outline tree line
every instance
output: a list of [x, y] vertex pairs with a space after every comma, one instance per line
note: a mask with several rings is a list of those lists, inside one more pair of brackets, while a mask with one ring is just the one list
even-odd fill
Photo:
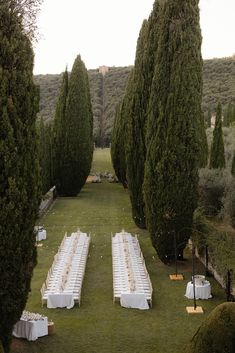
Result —
[[[110, 67], [104, 78], [98, 69], [88, 70], [88, 74], [90, 85], [90, 90], [92, 102], [93, 118], [94, 122], [93, 131], [93, 137], [97, 147], [105, 146], [108, 147], [111, 141], [112, 128], [113, 128], [116, 107], [122, 99], [124, 94], [132, 66], [127, 67]], [[215, 115], [218, 101], [220, 101], [224, 112], [229, 104], [235, 104], [235, 86], [234, 79], [235, 57], [212, 59], [203, 61], [203, 85], [202, 108], [206, 120], [207, 114], [210, 109], [211, 115]], [[62, 74], [58, 75], [36, 75], [34, 78], [36, 84], [40, 86], [40, 109], [38, 116], [48, 122], [54, 118], [55, 108], [61, 82]]]
[[67, 69], [64, 73], [53, 124], [46, 124], [42, 121], [37, 121], [37, 114], [39, 110], [39, 88], [34, 84], [33, 71], [34, 56], [32, 46], [32, 41], [36, 31], [35, 20], [42, 0], [7, 0], [0, 3], [0, 157], [0, 295], [0, 351], [9, 352], [13, 326], [20, 318], [27, 301], [33, 270], [37, 262], [37, 257], [34, 228], [38, 215], [39, 206], [43, 193], [47, 191], [52, 184], [57, 186], [58, 193], [63, 196], [76, 196], [83, 186], [90, 171], [93, 151], [92, 133], [93, 127], [93, 121], [88, 77], [85, 65], [81, 59], [80, 55], [76, 57], [69, 79]]
[[[222, 126], [225, 122], [222, 116], [221, 102], [217, 102], [215, 125], [213, 132], [213, 141], [209, 152], [206, 131], [206, 120], [203, 114], [202, 103], [203, 82], [202, 84], [203, 64], [201, 56], [201, 35], [199, 23], [199, 15], [198, 2], [192, 1], [185, 2], [177, 1], [171, 1], [163, 2], [156, 0], [149, 18], [143, 22], [137, 43], [135, 64], [130, 76], [123, 99], [117, 109], [114, 124], [111, 150], [113, 165], [117, 176], [125, 188], [128, 187], [131, 201], [133, 219], [138, 227], [147, 228], [150, 233], [152, 242], [160, 259], [166, 264], [174, 259], [176, 243], [178, 259], [183, 259], [183, 252], [192, 231], [194, 212], [198, 205], [198, 198], [199, 169], [206, 168], [223, 170], [225, 166], [225, 157]], [[233, 109], [230, 108], [228, 120], [232, 123], [232, 117]]]

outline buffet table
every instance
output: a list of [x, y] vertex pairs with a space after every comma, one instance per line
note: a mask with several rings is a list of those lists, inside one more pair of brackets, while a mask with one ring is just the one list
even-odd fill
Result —
[[[211, 291], [211, 286], [209, 282], [209, 281], [204, 280], [204, 284], [198, 285], [195, 284], [195, 295], [196, 299], [207, 299], [212, 298]], [[194, 299], [193, 286], [193, 284], [190, 280], [187, 285], [186, 292], [185, 296], [189, 299]]]
[[[29, 341], [34, 341], [38, 339], [38, 337], [40, 337], [48, 335], [48, 318], [40, 315], [26, 312], [23, 312], [21, 319], [15, 324], [13, 331], [13, 336], [17, 337], [18, 338], [25, 338]], [[30, 320], [31, 317], [35, 317], [35, 319]], [[34, 315], [39, 315], [37, 316]]]

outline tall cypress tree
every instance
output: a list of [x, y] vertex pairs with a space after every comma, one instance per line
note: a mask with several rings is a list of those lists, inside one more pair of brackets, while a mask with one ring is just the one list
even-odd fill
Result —
[[53, 163], [52, 159], [53, 149], [52, 151], [53, 145], [53, 141], [52, 124], [50, 123], [45, 123], [41, 117], [39, 124], [38, 124], [39, 146], [39, 159], [41, 175], [42, 191], [43, 195], [44, 193], [45, 195], [53, 184]]
[[221, 103], [218, 103], [216, 112], [216, 116], [215, 125], [213, 133], [213, 138], [210, 155], [210, 162], [209, 167], [213, 169], [221, 169], [225, 168], [225, 163], [224, 144], [223, 140], [222, 121], [222, 110]]
[[197, 204], [197, 191], [198, 175], [197, 171], [198, 155], [198, 146], [197, 135], [195, 131], [201, 117], [202, 77], [201, 36], [199, 21], [199, 14], [198, 1], [169, 0], [164, 3], [162, 14], [161, 28], [156, 60], [156, 67], [152, 85], [149, 107], [149, 113], [146, 136], [147, 149], [145, 169], [144, 189], [147, 227], [150, 233], [153, 245], [162, 261], [166, 263], [174, 259], [174, 236], [177, 243], [177, 247], [179, 258], [183, 256], [183, 250], [190, 235], [194, 210]]
[[122, 117], [123, 119], [122, 110], [122, 102], [121, 102], [117, 105], [116, 109], [114, 123], [112, 132], [111, 153], [112, 164], [116, 175], [118, 179], [122, 184], [124, 188], [127, 188], [126, 167], [125, 148], [125, 130], [123, 131], [122, 129], [125, 124], [122, 124]]
[[66, 106], [68, 91], [68, 73], [67, 68], [63, 74], [62, 82], [59, 95], [56, 106], [55, 117], [54, 121], [53, 146], [53, 170], [54, 182], [57, 188], [59, 195], [61, 191], [60, 188], [60, 184], [63, 174], [64, 166], [66, 163], [66, 155], [65, 151], [66, 141]]
[[129, 120], [130, 120], [130, 128], [128, 131], [128, 140], [126, 156], [127, 160], [127, 177], [131, 203], [132, 207], [132, 215], [135, 222], [138, 227], [142, 228], [146, 228], [145, 217], [143, 192], [144, 168], [146, 155], [145, 136], [148, 104], [155, 64], [155, 55], [158, 43], [160, 16], [160, 9], [159, 0], [155, 1], [155, 2], [149, 19], [144, 21], [140, 32], [137, 45], [133, 81], [133, 97]]
[[74, 62], [69, 81], [69, 86], [66, 104], [66, 110], [65, 143], [65, 147], [63, 153], [63, 168], [60, 172], [61, 176], [59, 183], [60, 187], [60, 193], [65, 196], [76, 196], [85, 183], [90, 171], [93, 152], [93, 142], [92, 138], [93, 122], [88, 76], [85, 66], [79, 54]]
[[115, 117], [114, 125], [112, 133], [111, 154], [112, 162], [116, 175], [118, 179], [122, 184], [124, 188], [127, 188], [126, 163], [126, 149], [129, 142], [128, 138], [127, 131], [129, 131], [130, 117], [130, 111], [132, 103], [132, 98], [133, 78], [134, 70], [132, 70], [129, 77], [125, 93], [122, 101], [117, 107]]
[[32, 273], [36, 260], [35, 235], [33, 231], [38, 211], [40, 198], [39, 181], [39, 166], [37, 153], [36, 116], [38, 109], [38, 91], [33, 82], [33, 52], [29, 38], [24, 34], [23, 19], [18, 13], [16, 3], [11, 0], [0, 4], [0, 118], [0, 274], [0, 339], [5, 352], [9, 352], [9, 346], [12, 335], [13, 326], [19, 319], [26, 304]]
[[142, 188], [144, 173], [145, 153], [146, 155], [145, 142], [145, 127], [146, 113], [148, 101], [147, 95], [149, 90], [145, 90], [144, 83], [146, 72], [146, 68], [144, 63], [145, 59], [145, 54], [147, 39], [148, 23], [146, 19], [142, 25], [137, 44], [135, 64], [133, 75], [133, 88], [132, 92], [133, 98], [130, 111], [129, 122], [129, 128], [127, 133], [128, 141], [126, 150], [127, 172], [128, 187], [129, 191], [132, 208], [132, 213], [133, 219], [138, 227], [145, 228], [145, 224], [144, 203], [143, 199]]

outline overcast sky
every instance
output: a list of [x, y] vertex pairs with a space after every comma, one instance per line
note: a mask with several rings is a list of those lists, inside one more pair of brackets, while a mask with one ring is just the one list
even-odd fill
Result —
[[[135, 56], [136, 44], [138, 36], [143, 20], [149, 16], [153, 6], [154, 0], [44, 0], [38, 20], [39, 31], [42, 37], [34, 47], [35, 53], [34, 74], [61, 73], [67, 64], [70, 71], [76, 55], [81, 54], [82, 59], [88, 69], [95, 69], [102, 65], [113, 66], [124, 66], [133, 65]], [[202, 54], [204, 59], [235, 55], [235, 23], [234, 19], [235, 9], [235, 0], [200, 0], [202, 36], [203, 34]]]

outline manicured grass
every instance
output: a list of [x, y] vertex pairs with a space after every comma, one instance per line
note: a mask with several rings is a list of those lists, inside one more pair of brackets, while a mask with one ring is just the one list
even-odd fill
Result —
[[[169, 280], [168, 275], [174, 272], [174, 266], [165, 266], [156, 257], [155, 251], [152, 247], [147, 231], [139, 230], [132, 221], [128, 192], [124, 190], [120, 184], [111, 184], [107, 182], [99, 184], [87, 184], [77, 198], [60, 198], [56, 201], [54, 206], [41, 221], [47, 230], [48, 238], [38, 250], [38, 264], [34, 271], [32, 287], [27, 306], [28, 310], [45, 314], [51, 320], [55, 322], [55, 334], [30, 342], [23, 340], [15, 340], [12, 349], [12, 353], [102, 353], [183, 353], [185, 345], [193, 335], [201, 323], [214, 307], [225, 300], [225, 295], [214, 279], [209, 279], [212, 285], [213, 299], [196, 302], [201, 305], [205, 311], [205, 315], [195, 315], [189, 316], [186, 312], [185, 307], [193, 304], [192, 300], [188, 300], [184, 296], [187, 283], [191, 276], [191, 258], [179, 265], [179, 271], [185, 275], [185, 280], [181, 282], [173, 282]], [[65, 232], [75, 231], [78, 227], [84, 232], [91, 233], [92, 239], [82, 291], [81, 308], [76, 306], [72, 309], [53, 309], [41, 308], [41, 299], [39, 291], [53, 260]], [[113, 304], [112, 293], [111, 233], [119, 232], [122, 228], [138, 236], [153, 286], [154, 291], [153, 300], [153, 308], [146, 311], [122, 308], [118, 303]], [[112, 171], [108, 149], [95, 151], [93, 171]], [[203, 267], [197, 262], [197, 273], [203, 273]]]

